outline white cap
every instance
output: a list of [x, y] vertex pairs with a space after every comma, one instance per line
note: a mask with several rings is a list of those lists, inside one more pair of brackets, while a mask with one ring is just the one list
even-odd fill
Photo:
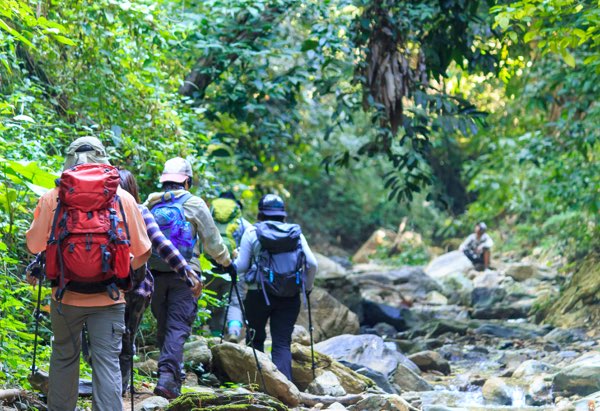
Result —
[[193, 177], [192, 167], [189, 161], [180, 157], [176, 157], [168, 160], [165, 164], [164, 169], [159, 181], [162, 183], [165, 182], [170, 182], [183, 183], [189, 178]]

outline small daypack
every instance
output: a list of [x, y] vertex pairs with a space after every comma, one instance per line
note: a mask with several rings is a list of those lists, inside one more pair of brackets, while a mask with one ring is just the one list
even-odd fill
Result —
[[301, 236], [301, 229], [299, 225], [267, 221], [255, 224], [257, 237], [262, 249], [256, 259], [257, 274], [256, 279], [262, 288], [267, 304], [271, 305], [267, 295], [281, 297], [293, 297], [301, 292], [305, 293], [306, 258], [302, 247]]
[[[116, 168], [106, 164], [80, 164], [63, 172], [58, 183], [58, 201], [46, 250], [46, 274], [54, 286], [59, 286], [55, 297], [60, 302], [66, 289], [83, 293], [95, 293], [107, 290], [112, 299], [116, 300], [120, 297], [116, 281], [130, 279], [130, 235], [122, 204], [117, 194], [120, 178]], [[124, 223], [125, 233], [118, 225], [120, 221], [117, 210], [119, 210]]]
[[[152, 206], [151, 211], [160, 229], [167, 239], [169, 239], [185, 259], [189, 262], [194, 255], [194, 249], [198, 236], [194, 234], [192, 224], [186, 220], [183, 205], [186, 201], [192, 197], [191, 193], [186, 193], [176, 198], [172, 192], [166, 192], [162, 197], [160, 202]], [[170, 265], [161, 258], [156, 250], [153, 248], [152, 256], [149, 261], [149, 265], [152, 270], [167, 272], [172, 271]], [[170, 194], [169, 198], [165, 198], [167, 194]]]
[[225, 198], [219, 198], [212, 201], [211, 213], [221, 236], [225, 243], [230, 253], [231, 253], [240, 245], [241, 239], [246, 228], [245, 225], [240, 206], [233, 200]]

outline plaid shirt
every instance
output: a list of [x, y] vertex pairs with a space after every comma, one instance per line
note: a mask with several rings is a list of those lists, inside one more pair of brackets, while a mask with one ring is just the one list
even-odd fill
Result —
[[[146, 225], [148, 236], [152, 242], [153, 250], [165, 261], [169, 264], [174, 271], [180, 274], [182, 278], [186, 278], [186, 270], [192, 271], [190, 266], [170, 240], [165, 237], [148, 208], [142, 205], [138, 205]], [[154, 288], [154, 280], [151, 271], [146, 268], [146, 273], [145, 278], [130, 292], [146, 297], [151, 296]]]

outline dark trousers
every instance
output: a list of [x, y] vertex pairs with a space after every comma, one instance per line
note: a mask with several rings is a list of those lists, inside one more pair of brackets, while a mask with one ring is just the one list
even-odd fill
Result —
[[196, 317], [198, 307], [197, 301], [188, 285], [175, 273], [166, 273], [155, 275], [155, 287], [151, 305], [151, 310], [157, 321], [157, 340], [160, 351], [158, 366], [159, 373], [169, 373], [173, 375], [176, 381], [180, 382], [182, 377], [181, 372], [181, 365], [183, 361], [183, 346], [191, 331], [192, 325]]
[[[270, 319], [270, 328], [272, 339], [272, 360], [279, 370], [291, 381], [292, 379], [292, 366], [291, 343], [294, 326], [300, 311], [301, 302], [300, 295], [289, 298], [269, 296], [270, 305], [267, 305], [262, 291], [258, 290], [249, 290], [244, 303], [249, 327], [255, 330], [254, 340], [252, 342], [257, 349], [264, 352], [264, 344], [266, 337], [266, 332], [265, 328], [268, 320]], [[247, 344], [250, 336], [247, 334]]]
[[135, 338], [143, 317], [144, 313], [151, 301], [151, 297], [146, 297], [133, 293], [125, 293], [126, 302], [125, 313], [125, 321], [126, 331], [123, 337], [121, 353], [119, 357], [123, 387], [125, 390], [128, 386], [130, 381], [131, 362], [135, 353]]

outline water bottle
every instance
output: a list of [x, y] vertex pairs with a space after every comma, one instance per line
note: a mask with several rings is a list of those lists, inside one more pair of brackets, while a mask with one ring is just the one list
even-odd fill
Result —
[[193, 252], [196, 240], [196, 236], [194, 235], [193, 228], [191, 223], [185, 220], [180, 226], [178, 232], [178, 248], [181, 253], [185, 259], [189, 261], [193, 255]]

